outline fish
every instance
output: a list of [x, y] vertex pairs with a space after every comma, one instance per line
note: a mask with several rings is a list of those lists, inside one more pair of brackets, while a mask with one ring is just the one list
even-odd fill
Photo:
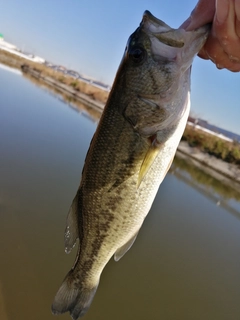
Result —
[[65, 231], [65, 250], [68, 254], [79, 239], [76, 261], [66, 276], [55, 297], [52, 306], [52, 314], [60, 314], [69, 311], [72, 318], [76, 320], [84, 315], [90, 307], [98, 286], [101, 274], [105, 266], [112, 257], [117, 261], [130, 249], [137, 237], [139, 231], [151, 207], [159, 187], [170, 167], [185, 127], [190, 109], [190, 77], [192, 61], [203, 45], [207, 37], [209, 28], [207, 25], [193, 31], [186, 31], [182, 29], [174, 29], [152, 15], [149, 11], [145, 11], [140, 25], [129, 38], [108, 99], [86, 156], [80, 184], [67, 216], [67, 223]]

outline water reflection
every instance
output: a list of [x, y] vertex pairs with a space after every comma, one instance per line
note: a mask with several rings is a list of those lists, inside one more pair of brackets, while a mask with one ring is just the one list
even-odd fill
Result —
[[[73, 263], [75, 252], [69, 255], [64, 254], [63, 235], [67, 211], [78, 186], [86, 152], [97, 123], [84, 116], [82, 112], [77, 112], [51, 94], [34, 85], [27, 79], [0, 69], [0, 94], [1, 98], [0, 115], [0, 235], [0, 320], [31, 320], [70, 319], [68, 314], [58, 317], [51, 315], [50, 307], [54, 296], [64, 276]], [[238, 320], [240, 313], [239, 297], [240, 293], [240, 223], [239, 216], [240, 196], [238, 188], [221, 181], [184, 159], [176, 158], [171, 170], [164, 181], [134, 246], [118, 263], [111, 261], [104, 270], [99, 288], [92, 306], [84, 319], [94, 320], [120, 319], [157, 320]]]
[[15, 73], [17, 75], [22, 75], [22, 72], [19, 70], [8, 66], [1, 63], [0, 64], [0, 68], [7, 71]]
[[225, 208], [229, 212], [235, 215], [240, 219], [240, 208], [239, 204], [240, 198], [240, 193], [239, 184], [230, 179], [224, 177], [224, 183], [220, 181], [216, 177], [222, 176], [220, 174], [209, 168], [205, 166], [178, 152], [176, 156], [170, 171], [173, 174], [179, 179], [193, 188], [213, 202], [218, 206]]
[[101, 111], [98, 109], [89, 107], [85, 105], [77, 99], [72, 95], [66, 93], [57, 88], [53, 87], [42, 80], [41, 79], [37, 79], [30, 75], [24, 72], [23, 76], [27, 79], [31, 81], [33, 83], [38, 87], [40, 87], [48, 93], [67, 105], [74, 110], [81, 113], [85, 116], [87, 117], [94, 122], [98, 121], [101, 115]]

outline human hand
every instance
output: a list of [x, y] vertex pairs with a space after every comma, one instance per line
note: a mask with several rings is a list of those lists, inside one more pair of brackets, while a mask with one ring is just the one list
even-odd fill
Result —
[[240, 71], [240, 0], [199, 0], [199, 1], [188, 19], [183, 23], [181, 27], [188, 31], [195, 29], [202, 26], [207, 23], [212, 23], [212, 25], [208, 39], [198, 55], [204, 59], [210, 59], [220, 69], [225, 68], [231, 71], [236, 72]]

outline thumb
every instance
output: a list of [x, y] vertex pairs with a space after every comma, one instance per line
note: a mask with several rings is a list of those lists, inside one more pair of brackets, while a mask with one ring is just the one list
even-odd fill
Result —
[[215, 12], [215, 0], [199, 0], [197, 4], [191, 13], [190, 17], [179, 27], [189, 31], [198, 28], [208, 23], [213, 21], [214, 16]]

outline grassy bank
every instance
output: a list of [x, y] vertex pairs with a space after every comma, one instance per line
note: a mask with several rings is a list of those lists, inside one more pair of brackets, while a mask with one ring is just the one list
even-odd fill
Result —
[[42, 74], [62, 83], [71, 86], [75, 90], [88, 95], [91, 99], [99, 101], [103, 103], [106, 103], [108, 96], [108, 92], [94, 86], [78, 79], [73, 78], [70, 76], [54, 70], [42, 64], [36, 63], [17, 56], [3, 50], [0, 50], [0, 62], [12, 67], [20, 69], [21, 65], [25, 64]]
[[199, 149], [203, 152], [207, 153], [216, 157], [217, 158], [221, 159], [226, 162], [235, 164], [240, 165], [240, 147], [239, 143], [226, 141], [216, 136], [206, 133], [205, 132], [195, 128], [193, 126], [187, 125], [184, 133], [182, 139], [183, 141], [187, 141], [191, 147], [195, 147]]

